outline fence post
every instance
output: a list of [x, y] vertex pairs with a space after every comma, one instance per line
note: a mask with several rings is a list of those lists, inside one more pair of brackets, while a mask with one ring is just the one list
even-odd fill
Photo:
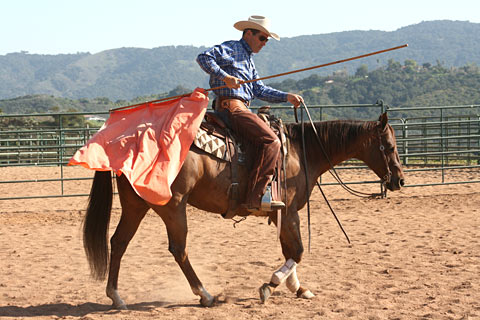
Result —
[[64, 193], [64, 172], [63, 163], [64, 153], [65, 149], [63, 147], [65, 144], [65, 140], [63, 128], [63, 117], [61, 114], [59, 117], [59, 129], [60, 141], [59, 146], [60, 150], [59, 151], [60, 157], [59, 166], [60, 164], [61, 180], [61, 194], [63, 197]]
[[385, 101], [381, 100], [380, 101], [381, 114], [384, 114], [382, 113], [386, 112], [386, 108], [388, 108], [388, 106], [384, 104], [384, 102]]
[[[425, 140], [421, 143], [423, 143], [424, 153], [425, 154], [423, 158], [424, 160], [424, 165], [427, 165], [428, 163], [428, 140]], [[421, 119], [421, 120], [423, 123], [422, 127], [421, 125], [422, 135], [420, 136], [426, 137], [428, 136], [428, 132], [426, 123], [426, 119]]]
[[[477, 129], [477, 134], [480, 136], [480, 117], [477, 113], [478, 123], [477, 121], [477, 125], [478, 131]], [[480, 165], [480, 155], [477, 151], [476, 155], [477, 161], [477, 165]], [[477, 139], [477, 146], [479, 150], [480, 148], [480, 138], [479, 136]]]
[[445, 153], [444, 142], [444, 123], [443, 108], [441, 108], [440, 111], [440, 132], [441, 156], [441, 171], [442, 183], [446, 182], [445, 181], [445, 156], [444, 151]]
[[408, 165], [409, 164], [408, 157], [409, 150], [408, 149], [408, 142], [407, 140], [409, 135], [408, 134], [408, 130], [407, 119], [401, 118], [402, 126], [402, 130], [403, 146], [403, 150], [404, 154], [403, 159], [403, 163], [404, 165]]
[[[471, 127], [472, 123], [470, 122], [471, 118], [469, 115], [467, 119], [469, 121], [468, 124], [467, 129], [467, 133], [466, 131], [467, 136], [470, 136], [472, 134], [471, 131]], [[471, 165], [472, 158], [470, 153], [468, 153], [467, 156], [467, 165]], [[471, 140], [467, 138], [467, 149], [471, 149]], [[459, 131], [461, 134], [461, 129], [459, 126]]]

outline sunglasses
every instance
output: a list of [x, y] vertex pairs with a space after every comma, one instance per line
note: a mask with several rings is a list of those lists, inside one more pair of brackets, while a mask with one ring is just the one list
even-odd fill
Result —
[[266, 37], [262, 35], [261, 35], [257, 38], [262, 42], [268, 42], [269, 39]]

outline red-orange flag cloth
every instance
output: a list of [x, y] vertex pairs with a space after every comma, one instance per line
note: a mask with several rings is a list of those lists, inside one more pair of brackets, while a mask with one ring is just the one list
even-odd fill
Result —
[[153, 204], [164, 205], [169, 201], [172, 195], [170, 188], [182, 166], [206, 111], [208, 103], [208, 97], [205, 90], [198, 88], [189, 96], [161, 103], [147, 103], [131, 109], [114, 111], [101, 129], [82, 148], [78, 150], [70, 160], [68, 165], [80, 165], [90, 169], [102, 171], [114, 171], [117, 175], [124, 174], [140, 197]]

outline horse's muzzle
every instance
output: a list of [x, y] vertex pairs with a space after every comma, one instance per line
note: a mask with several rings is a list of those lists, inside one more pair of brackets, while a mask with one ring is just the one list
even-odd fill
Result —
[[401, 189], [405, 184], [405, 180], [402, 178], [398, 178], [392, 177], [390, 181], [386, 185], [387, 189], [388, 189], [391, 191], [396, 191]]

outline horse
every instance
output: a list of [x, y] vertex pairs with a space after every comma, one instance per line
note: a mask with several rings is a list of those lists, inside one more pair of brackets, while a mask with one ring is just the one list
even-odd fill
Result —
[[[110, 255], [109, 257], [108, 234], [113, 191], [110, 171], [96, 171], [92, 185], [83, 227], [84, 247], [93, 277], [99, 280], [105, 279], [108, 273], [106, 292], [116, 309], [127, 309], [127, 305], [121, 298], [117, 288], [120, 263], [129, 243], [149, 209], [153, 209], [165, 222], [169, 242], [168, 249], [183, 272], [194, 294], [200, 297], [200, 304], [206, 307], [213, 306], [214, 300], [197, 276], [190, 262], [186, 251], [187, 225], [186, 210], [187, 204], [202, 210], [219, 214], [226, 212], [229, 204], [228, 194], [231, 183], [230, 163], [219, 159], [192, 145], [181, 169], [171, 187], [172, 197], [166, 205], [159, 206], [147, 202], [136, 193], [123, 174], [116, 178], [121, 208], [121, 218], [110, 241]], [[288, 289], [299, 297], [307, 299], [315, 297], [311, 291], [300, 285], [296, 271], [296, 265], [300, 263], [304, 251], [300, 231], [300, 221], [298, 211], [305, 206], [319, 177], [333, 166], [352, 158], [361, 160], [379, 177], [386, 188], [391, 191], [400, 190], [404, 183], [404, 176], [397, 148], [394, 130], [388, 122], [388, 116], [384, 112], [377, 121], [343, 120], [314, 122], [305, 124], [293, 123], [284, 124], [288, 153], [285, 163], [286, 206], [279, 217], [276, 211], [263, 213], [279, 228], [279, 236], [285, 264], [273, 274], [269, 283], [264, 283], [259, 289], [261, 302], [265, 302], [279, 284], [286, 282]], [[240, 196], [246, 196], [248, 168], [239, 165], [238, 171]], [[248, 216], [250, 212], [239, 206], [236, 216]], [[306, 155], [302, 154], [304, 144]]]

